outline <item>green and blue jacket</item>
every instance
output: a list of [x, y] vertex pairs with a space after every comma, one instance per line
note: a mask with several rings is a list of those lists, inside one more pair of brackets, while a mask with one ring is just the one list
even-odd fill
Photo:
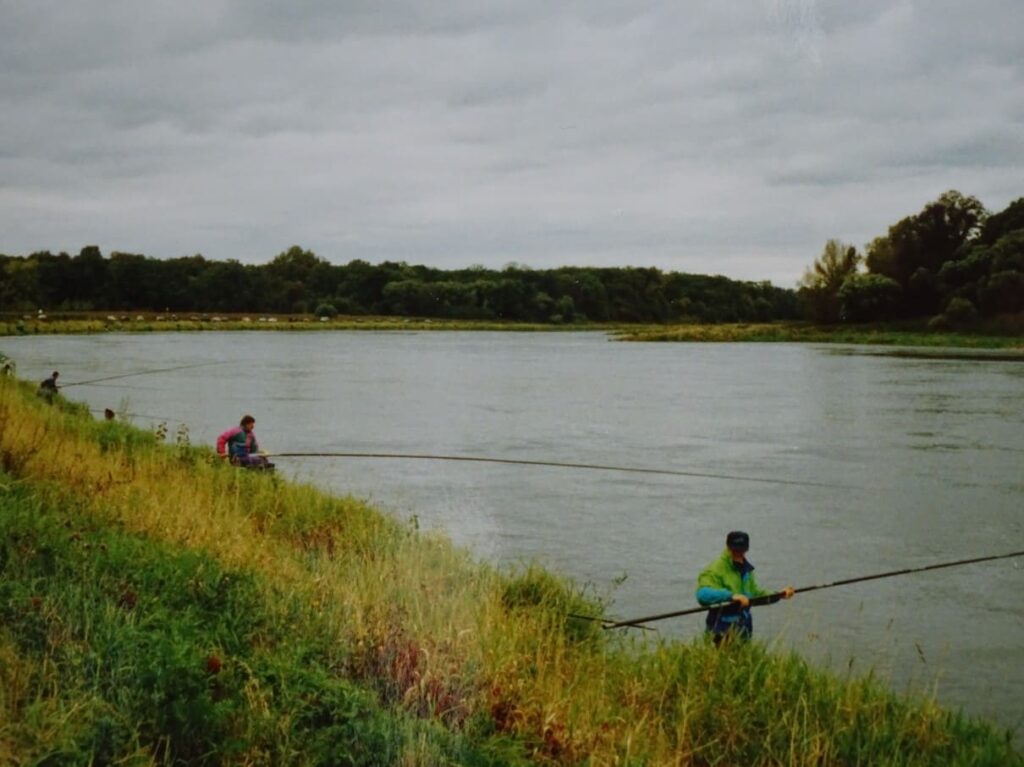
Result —
[[[772, 593], [762, 589], [757, 582], [754, 573], [754, 566], [746, 559], [740, 563], [734, 562], [729, 550], [725, 549], [720, 557], [707, 566], [699, 575], [697, 584], [696, 599], [703, 606], [729, 602], [734, 594], [743, 594], [750, 598], [768, 596]], [[706, 624], [708, 631], [718, 635], [733, 631], [746, 638], [751, 636], [753, 629], [751, 610], [734, 604], [708, 611]]]

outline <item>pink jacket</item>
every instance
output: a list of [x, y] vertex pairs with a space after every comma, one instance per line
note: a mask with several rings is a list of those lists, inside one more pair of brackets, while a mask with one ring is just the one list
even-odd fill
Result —
[[226, 448], [229, 455], [249, 455], [258, 451], [259, 447], [255, 435], [252, 431], [246, 433], [242, 426], [236, 426], [224, 432], [218, 436], [216, 448], [219, 455], [224, 455]]

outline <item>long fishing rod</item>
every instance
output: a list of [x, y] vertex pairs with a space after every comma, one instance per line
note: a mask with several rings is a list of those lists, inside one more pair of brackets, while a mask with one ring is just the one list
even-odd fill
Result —
[[93, 379], [69, 383], [60, 385], [59, 388], [63, 389], [74, 386], [93, 384], [131, 377], [203, 367], [208, 366], [226, 364], [225, 361], [217, 361], [177, 366], [172, 367], [148, 370]]
[[839, 489], [857, 489], [848, 486], [807, 481], [766, 478], [704, 472], [605, 465], [520, 459], [509, 459], [489, 457], [424, 454], [343, 452], [281, 452], [268, 454], [277, 457], [287, 457], [310, 458], [318, 457], [423, 460], [470, 462], [503, 464], [595, 470], [692, 477], [739, 481]]
[[[1024, 556], [1024, 550], [1009, 553], [966, 559], [892, 571], [882, 573], [839, 580], [828, 583], [802, 587], [794, 590], [794, 594], [827, 589], [850, 584], [893, 577], [903, 575], [958, 566], [990, 561]], [[706, 612], [713, 610], [736, 605], [732, 600], [705, 606], [608, 623], [604, 623], [603, 628], [610, 629], [635, 626], [642, 624], [670, 618]], [[765, 596], [749, 598], [750, 605], [754, 606], [775, 603], [782, 597], [782, 591]]]
[[[601, 623], [603, 628], [610, 628], [616, 621], [613, 619], [574, 613], [567, 613], [567, 617]], [[658, 631], [653, 627], [651, 627], [637, 623], [629, 627], [634, 628], [638, 628], [649, 631]]]

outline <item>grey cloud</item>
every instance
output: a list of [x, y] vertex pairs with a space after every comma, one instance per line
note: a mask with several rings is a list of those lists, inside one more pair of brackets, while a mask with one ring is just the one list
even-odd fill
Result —
[[1020, 194], [1011, 178], [1021, 176], [1022, 66], [1015, 30], [1024, 26], [1020, 0], [984, 0], [980, 3], [789, 0], [715, 4], [587, 2], [334, 2], [97, 3], [0, 2], [11, 44], [0, 48], [0, 204], [0, 252], [23, 252], [42, 247], [76, 250], [83, 242], [165, 256], [200, 251], [211, 257], [261, 261], [296, 241], [333, 260], [397, 258], [446, 266], [517, 261], [533, 265], [638, 263], [793, 284], [829, 236], [862, 242], [954, 186], [997, 208]]

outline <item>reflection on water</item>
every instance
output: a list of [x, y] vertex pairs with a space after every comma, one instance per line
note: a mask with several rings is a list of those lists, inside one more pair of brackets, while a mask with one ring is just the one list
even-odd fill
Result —
[[[42, 378], [55, 368], [76, 380], [191, 363], [224, 362], [220, 366], [131, 379], [68, 391], [98, 409], [117, 406], [187, 424], [193, 441], [210, 443], [246, 411], [255, 414], [261, 443], [276, 452], [331, 451], [430, 453], [645, 467], [848, 486], [847, 489], [488, 464], [280, 458], [279, 470], [336, 491], [365, 497], [405, 519], [415, 515], [423, 527], [441, 527], [481, 556], [506, 563], [533, 558], [615, 596], [614, 613], [626, 617], [690, 607], [697, 572], [722, 549], [725, 531], [745, 528], [752, 536], [751, 557], [765, 585], [812, 585], [866, 574], [1024, 548], [1021, 454], [1024, 449], [1024, 367], [1013, 361], [893, 357], [891, 349], [763, 344], [617, 344], [600, 334], [376, 333], [244, 333], [3, 339], [3, 350], [18, 360], [21, 375]], [[757, 612], [757, 635], [842, 670], [874, 668], [897, 689], [935, 690], [941, 700], [1017, 728], [1024, 719], [1024, 609], [1011, 596], [1024, 588], [1023, 563], [1004, 560], [816, 592]], [[661, 623], [664, 633], [684, 638], [699, 635], [704, 624], [699, 616]]]
[[931, 347], [836, 346], [829, 349], [830, 353], [842, 355], [862, 355], [883, 356], [910, 359], [976, 361], [984, 362], [1024, 362], [1024, 349], [974, 349]]

